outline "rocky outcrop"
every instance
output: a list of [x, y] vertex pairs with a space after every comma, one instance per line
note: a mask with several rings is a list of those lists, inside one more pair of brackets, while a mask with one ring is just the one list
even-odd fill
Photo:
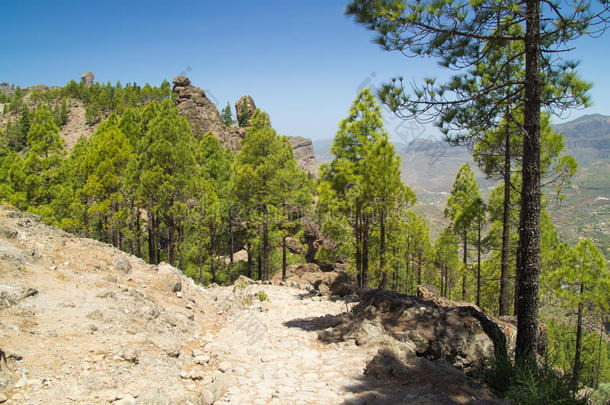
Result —
[[353, 318], [345, 321], [336, 327], [321, 331], [319, 337], [322, 341], [333, 342], [355, 339], [358, 345], [371, 341], [379, 341], [383, 337], [390, 337], [399, 342], [412, 346], [415, 354], [430, 360], [443, 360], [468, 373], [478, 372], [494, 355], [502, 357], [513, 350], [516, 336], [516, 325], [504, 319], [489, 317], [471, 306], [460, 306], [456, 304], [445, 306], [419, 298], [382, 290], [370, 290], [362, 295], [360, 303], [352, 310]]
[[[312, 291], [316, 291], [323, 295], [330, 296], [345, 296], [355, 293], [355, 288], [349, 275], [344, 271], [333, 271], [323, 272], [317, 264], [313, 263], [306, 263], [300, 264], [289, 265], [286, 270], [286, 282], [288, 286], [303, 288]], [[282, 272], [277, 272], [272, 279], [273, 282], [279, 282], [282, 278]]]
[[[191, 84], [190, 79], [184, 76], [178, 76], [173, 79], [173, 96], [175, 103], [181, 114], [189, 120], [192, 130], [196, 136], [210, 132], [221, 142], [222, 146], [236, 152], [241, 148], [240, 143], [248, 127], [230, 127], [224, 124], [216, 107], [207, 97], [203, 90]], [[315, 176], [317, 175], [317, 168], [311, 140], [299, 137], [287, 137], [293, 146], [295, 159], [301, 169]], [[238, 100], [235, 105], [238, 122], [242, 122], [241, 117], [245, 110], [250, 117], [256, 108], [256, 104], [250, 95], [245, 95]]]
[[235, 152], [239, 150], [240, 146], [240, 142], [245, 132], [237, 129], [228, 127], [223, 123], [219, 113], [214, 104], [207, 97], [203, 90], [192, 85], [190, 80], [184, 76], [178, 76], [173, 79], [173, 96], [176, 105], [181, 114], [189, 120], [193, 133], [198, 136], [211, 131], [224, 147], [228, 148]]
[[250, 95], [245, 95], [240, 98], [235, 104], [236, 113], [237, 121], [241, 127], [247, 125], [242, 125], [248, 122], [247, 121], [252, 115], [256, 109], [256, 105], [255, 105], [254, 101]]
[[313, 145], [311, 139], [300, 137], [293, 137], [289, 136], [288, 138], [293, 148], [294, 156], [300, 169], [310, 174], [315, 178], [317, 177], [318, 173], [317, 165], [314, 153]]
[[94, 84], [95, 75], [92, 72], [86, 71], [81, 77], [81, 83], [88, 87]]
[[7, 82], [4, 82], [0, 83], [0, 94], [5, 94], [10, 96], [14, 94], [14, 86], [9, 85], [9, 83]]

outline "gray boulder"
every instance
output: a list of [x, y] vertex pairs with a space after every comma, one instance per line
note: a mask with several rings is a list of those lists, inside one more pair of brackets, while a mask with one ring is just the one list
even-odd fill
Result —
[[81, 83], [88, 87], [93, 85], [95, 77], [93, 73], [89, 71], [86, 71], [81, 77]]
[[35, 295], [39, 292], [35, 289], [22, 285], [6, 283], [0, 283], [0, 309], [8, 307], [17, 303], [21, 300]]

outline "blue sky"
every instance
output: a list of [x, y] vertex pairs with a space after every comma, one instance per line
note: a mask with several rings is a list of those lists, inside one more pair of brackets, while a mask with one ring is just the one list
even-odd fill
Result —
[[[185, 72], [194, 84], [206, 90], [209, 97], [221, 107], [228, 101], [232, 104], [242, 95], [250, 93], [258, 106], [270, 114], [273, 125], [282, 134], [321, 139], [332, 138], [358, 90], [364, 84], [377, 85], [393, 76], [401, 75], [410, 80], [418, 80], [430, 76], [442, 78], [448, 76], [433, 60], [406, 58], [398, 54], [385, 52], [371, 42], [372, 34], [342, 14], [346, 1], [331, 0], [265, 1], [184, 1], [178, 2], [140, 1], [70, 2], [66, 1], [40, 2], [3, 0], [0, 30], [0, 79], [23, 87], [36, 84], [63, 85], [90, 69], [101, 82], [132, 82], [157, 84]], [[610, 114], [610, 78], [607, 72], [610, 59], [610, 34], [604, 38], [579, 40], [570, 58], [581, 60], [580, 72], [582, 77], [595, 83], [592, 95], [594, 106], [586, 110], [571, 112], [569, 119], [592, 113]], [[431, 136], [435, 130], [405, 124], [398, 130], [399, 120], [388, 119], [387, 127], [394, 137], [399, 130], [417, 136]]]

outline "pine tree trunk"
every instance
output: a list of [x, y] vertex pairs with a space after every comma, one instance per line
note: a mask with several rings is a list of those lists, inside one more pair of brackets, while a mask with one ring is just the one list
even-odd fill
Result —
[[136, 243], [136, 250], [135, 255], [138, 257], [142, 257], [141, 246], [141, 236], [140, 213], [138, 208], [137, 207], [135, 211], [136, 219], [136, 227], [135, 231]]
[[421, 282], [422, 276], [422, 255], [421, 250], [418, 254], [418, 262], [417, 281], [417, 285], [421, 285], [422, 281]]
[[159, 231], [160, 226], [159, 221], [157, 217], [155, 217], [153, 223], [153, 238], [155, 246], [155, 264], [159, 264], [161, 260], [161, 252], [160, 229]]
[[263, 210], [264, 217], [263, 224], [263, 248], [264, 270], [264, 279], [266, 282], [269, 278], [269, 257], [270, 253], [269, 244], [268, 223], [267, 212], [267, 205], [263, 205]]
[[258, 247], [257, 245], [257, 266], [258, 278], [259, 280], [263, 280], [263, 278], [262, 261], [261, 250], [260, 243]]
[[155, 252], [156, 252], [154, 240], [154, 214], [150, 211], [148, 211], [148, 219], [147, 223], [148, 233], [148, 244], [149, 264], [155, 264]]
[[247, 242], [247, 251], [248, 255], [247, 260], [247, 277], [251, 279], [252, 279], [253, 275], [252, 274], [252, 255], [251, 246], [250, 242]]
[[502, 220], [502, 240], [501, 263], [500, 288], [499, 305], [499, 316], [509, 315], [509, 291], [508, 287], [509, 279], [509, 275], [508, 271], [509, 267], [510, 241], [510, 193], [511, 171], [510, 134], [508, 124], [505, 137], [504, 188], [503, 217]]
[[408, 294], [410, 289], [410, 236], [407, 236], [407, 240], [406, 255], [405, 253], [406, 259], [405, 281], [405, 293]]
[[175, 256], [174, 237], [175, 229], [173, 218], [174, 217], [170, 215], [167, 219], [168, 224], [168, 261], [170, 265], [175, 266]]
[[286, 235], [283, 236], [282, 245], [282, 281], [286, 282], [286, 276], [287, 260], [287, 256]]
[[362, 289], [368, 289], [368, 265], [369, 260], [368, 256], [369, 252], [368, 239], [369, 234], [368, 229], [369, 229], [368, 216], [363, 214], [362, 235]]
[[467, 235], [466, 231], [464, 231], [463, 240], [463, 257], [464, 273], [462, 276], [462, 301], [466, 301], [467, 297], [467, 293], [466, 280], [467, 282], [466, 272], [468, 271], [467, 262]]
[[199, 281], [200, 285], [203, 285], [203, 241], [201, 240], [200, 239], [198, 252], [199, 270]]
[[519, 245], [519, 265], [516, 272], [518, 289], [517, 310], [517, 335], [515, 353], [517, 363], [533, 366], [537, 364], [536, 358], [538, 335], [538, 301], [540, 261], [540, 153], [541, 149], [540, 132], [541, 81], [540, 70], [540, 5], [538, 0], [526, 0], [526, 25], [525, 46], [526, 64], [524, 122], [525, 132], [523, 142], [521, 205]]
[[[579, 377], [582, 365], [581, 358], [582, 334], [583, 303], [579, 301], [577, 312], [577, 324], [576, 335], [575, 350], [573, 367], [572, 384], [573, 389], [577, 388]], [[584, 289], [584, 284], [585, 283], [581, 282], [580, 289], [580, 296], [582, 296]]]
[[[393, 272], [393, 291], [398, 291], [398, 270], [399, 272], [398, 264], [397, 260], [395, 260]], [[393, 250], [393, 255], [395, 259], [396, 257], [396, 249], [395, 247], [391, 250]]]
[[385, 211], [381, 208], [380, 219], [380, 241], [379, 246], [380, 264], [381, 280], [379, 286], [380, 289], [386, 289], [387, 283], [386, 265], [385, 252], [386, 248], [385, 231]]
[[476, 300], [476, 304], [479, 308], [480, 306], [481, 282], [481, 216], [480, 218], [481, 213], [479, 212], [478, 224], [477, 247], [477, 285]]
[[233, 233], [232, 222], [233, 221], [229, 220], [229, 250], [230, 264], [233, 265], [234, 261], [233, 257], [234, 247]]
[[355, 222], [354, 231], [356, 251], [356, 267], [358, 278], [358, 285], [361, 290], [363, 286], [362, 261], [361, 256], [361, 215], [359, 206], [356, 207]]

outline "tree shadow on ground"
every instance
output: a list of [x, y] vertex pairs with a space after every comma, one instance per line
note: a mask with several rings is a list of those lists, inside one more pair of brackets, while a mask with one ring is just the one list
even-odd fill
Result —
[[357, 378], [358, 382], [341, 388], [352, 394], [342, 403], [346, 405], [382, 405], [399, 404], [422, 405], [452, 405], [459, 404], [480, 405], [503, 404], [492, 393], [488, 388], [478, 383], [448, 364], [442, 361], [431, 361], [421, 357], [414, 357], [403, 359], [398, 358], [393, 351], [386, 349], [381, 349], [368, 363], [362, 375]]
[[341, 324], [349, 318], [348, 313], [340, 313], [342, 314], [332, 315], [328, 314], [323, 316], [316, 317], [300, 318], [294, 319], [283, 323], [283, 325], [289, 328], [298, 328], [307, 331], [318, 331], [337, 326]]

